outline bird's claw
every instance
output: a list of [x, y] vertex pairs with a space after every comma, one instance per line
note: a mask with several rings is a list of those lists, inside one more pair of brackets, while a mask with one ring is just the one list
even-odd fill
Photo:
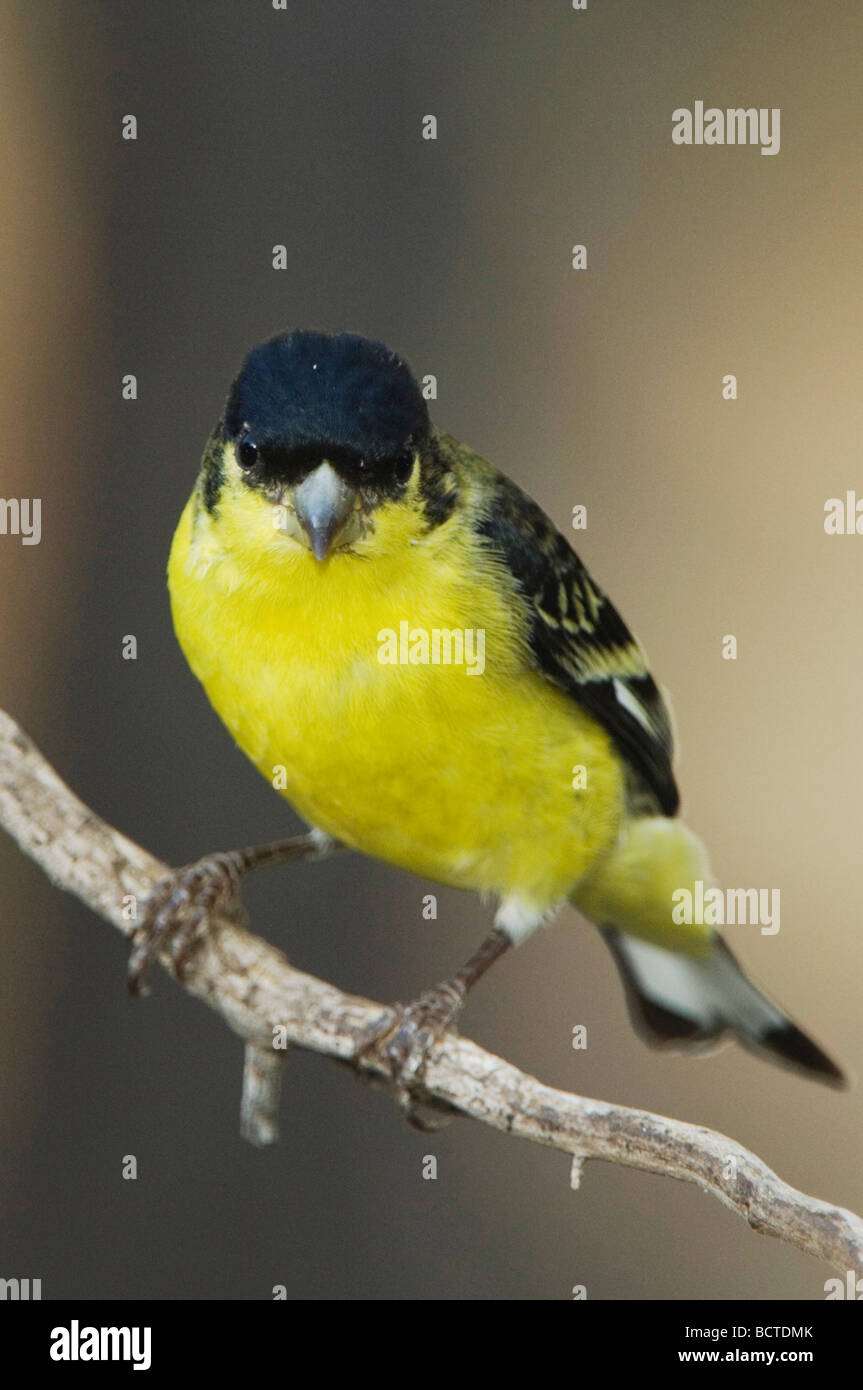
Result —
[[445, 1103], [426, 1096], [421, 1098], [414, 1094], [414, 1088], [421, 1083], [430, 1052], [446, 1031], [453, 1026], [464, 1004], [466, 991], [459, 981], [447, 981], [436, 988], [426, 992], [410, 1005], [395, 1004], [360, 1037], [354, 1056], [355, 1063], [371, 1055], [384, 1061], [390, 1074], [395, 1094], [409, 1121], [419, 1129], [432, 1130], [441, 1128], [453, 1118], [455, 1112]]
[[143, 994], [146, 974], [153, 960], [164, 950], [168, 950], [174, 975], [180, 975], [211, 913], [217, 912], [221, 915], [243, 916], [239, 895], [242, 875], [236, 855], [229, 853], [215, 854], [175, 870], [157, 883], [144, 902], [142, 920], [132, 936], [133, 944], [127, 967], [127, 984], [130, 995]]

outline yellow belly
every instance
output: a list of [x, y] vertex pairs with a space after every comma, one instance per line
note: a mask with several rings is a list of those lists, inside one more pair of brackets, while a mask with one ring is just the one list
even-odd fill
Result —
[[[193, 528], [191, 502], [176, 532], [168, 571], [174, 621], [181, 648], [215, 708], [242, 749], [306, 821], [370, 855], [448, 884], [505, 897], [513, 894], [543, 908], [567, 897], [588, 867], [614, 844], [623, 803], [619, 765], [604, 730], [527, 666], [514, 605], [482, 574], [466, 588], [458, 554], [423, 553], [370, 560], [338, 553], [322, 566], [305, 551], [285, 550], [278, 565], [223, 553], [206, 527]], [[465, 665], [381, 664], [379, 634], [407, 620], [412, 629], [484, 628], [486, 645], [484, 674], [468, 675]], [[586, 786], [573, 790], [573, 769], [586, 768]]]

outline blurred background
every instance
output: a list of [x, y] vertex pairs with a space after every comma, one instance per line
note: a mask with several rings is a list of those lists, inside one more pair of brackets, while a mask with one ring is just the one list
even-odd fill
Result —
[[[576, 503], [589, 509], [576, 548], [644, 643], [676, 712], [685, 816], [707, 842], [722, 884], [781, 888], [781, 933], [731, 927], [728, 939], [754, 974], [853, 1072], [863, 1076], [859, 936], [863, 539], [824, 535], [824, 501], [863, 485], [863, 348], [860, 312], [863, 83], [863, 15], [841, 0], [655, 4], [509, 0], [320, 0], [313, 6], [165, 0], [3, 4], [0, 48], [3, 497], [42, 497], [42, 543], [0, 536], [0, 698], [86, 802], [169, 863], [292, 831], [291, 813], [229, 741], [173, 640], [164, 577], [170, 538], [231, 379], [249, 346], [297, 325], [378, 336], [439, 382], [434, 418], [528, 488], [565, 531]], [[821, 1299], [829, 1268], [750, 1232], [740, 1219], [688, 1185], [595, 1163], [572, 1194], [566, 1158], [462, 1120], [435, 1137], [410, 1130], [387, 1098], [316, 1055], [290, 1056], [278, 1147], [256, 1152], [237, 1137], [242, 1047], [219, 1020], [156, 971], [149, 1000], [128, 1001], [120, 936], [56, 889], [2, 836], [0, 1275], [43, 1279], [43, 1298], [268, 1298], [278, 1282], [298, 1299], [565, 1299], [582, 1283], [591, 1299]], [[463, 1031], [550, 1084], [725, 1130], [805, 1191], [862, 1210], [861, 1087], [836, 1095], [731, 1048], [702, 1061], [652, 1054], [630, 1031], [614, 966], [595, 933], [572, 912], [501, 963], [470, 999]], [[307, 971], [381, 1001], [410, 998], [458, 966], [487, 930], [489, 913], [472, 899], [356, 857], [258, 875], [245, 888], [253, 925]], [[704, 104], [781, 108], [781, 152], [672, 145], [671, 111]], [[438, 921], [422, 920], [422, 894], [438, 892]], [[722, 401], [723, 374], [737, 374], [740, 399]], [[139, 399], [121, 400], [123, 374], [137, 374]], [[573, 244], [588, 246], [588, 270], [570, 268]], [[588, 1026], [588, 1050], [572, 1051], [572, 1026]], [[138, 637], [138, 661], [120, 658], [124, 634]], [[438, 1157], [438, 1181], [422, 1181], [423, 1155]], [[438, 117], [438, 141], [421, 139], [423, 115]], [[123, 115], [137, 116], [138, 141], [121, 139]], [[137, 1155], [138, 1181], [121, 1180], [125, 1154]], [[738, 637], [738, 660], [721, 659], [724, 635]], [[271, 268], [276, 243], [288, 247], [288, 270]]]

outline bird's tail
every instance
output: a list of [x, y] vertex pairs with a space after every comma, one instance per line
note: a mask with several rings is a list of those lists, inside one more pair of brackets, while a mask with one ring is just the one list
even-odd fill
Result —
[[614, 957], [624, 985], [630, 1017], [635, 1030], [651, 1045], [670, 1048], [706, 1050], [733, 1034], [747, 1049], [816, 1079], [839, 1087], [847, 1084], [841, 1069], [784, 1012], [748, 979], [728, 946], [717, 936], [711, 953], [700, 958], [677, 954], [606, 925], [599, 928]]

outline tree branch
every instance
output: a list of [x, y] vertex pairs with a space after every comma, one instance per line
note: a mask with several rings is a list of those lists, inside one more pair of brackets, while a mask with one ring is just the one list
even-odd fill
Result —
[[[584, 1160], [596, 1158], [693, 1182], [745, 1218], [755, 1231], [772, 1235], [842, 1270], [863, 1273], [863, 1221], [855, 1214], [804, 1194], [783, 1182], [754, 1154], [718, 1132], [651, 1113], [572, 1095], [546, 1086], [451, 1031], [431, 1051], [420, 1094], [503, 1131], [567, 1153], [573, 1158], [572, 1183], [577, 1187]], [[274, 1140], [282, 1053], [273, 1051], [274, 1028], [281, 1027], [288, 1042], [352, 1064], [358, 1036], [385, 1012], [380, 1004], [352, 996], [292, 967], [282, 953], [229, 918], [214, 916], [183, 968], [181, 986], [216, 1010], [246, 1044], [241, 1132], [257, 1144]], [[99, 818], [70, 791], [15, 722], [0, 711], [0, 823], [60, 888], [70, 891], [129, 938], [135, 927], [129, 915], [129, 897], [140, 903], [168, 868]], [[356, 1065], [361, 1072], [386, 1078], [385, 1062], [370, 1054]]]

